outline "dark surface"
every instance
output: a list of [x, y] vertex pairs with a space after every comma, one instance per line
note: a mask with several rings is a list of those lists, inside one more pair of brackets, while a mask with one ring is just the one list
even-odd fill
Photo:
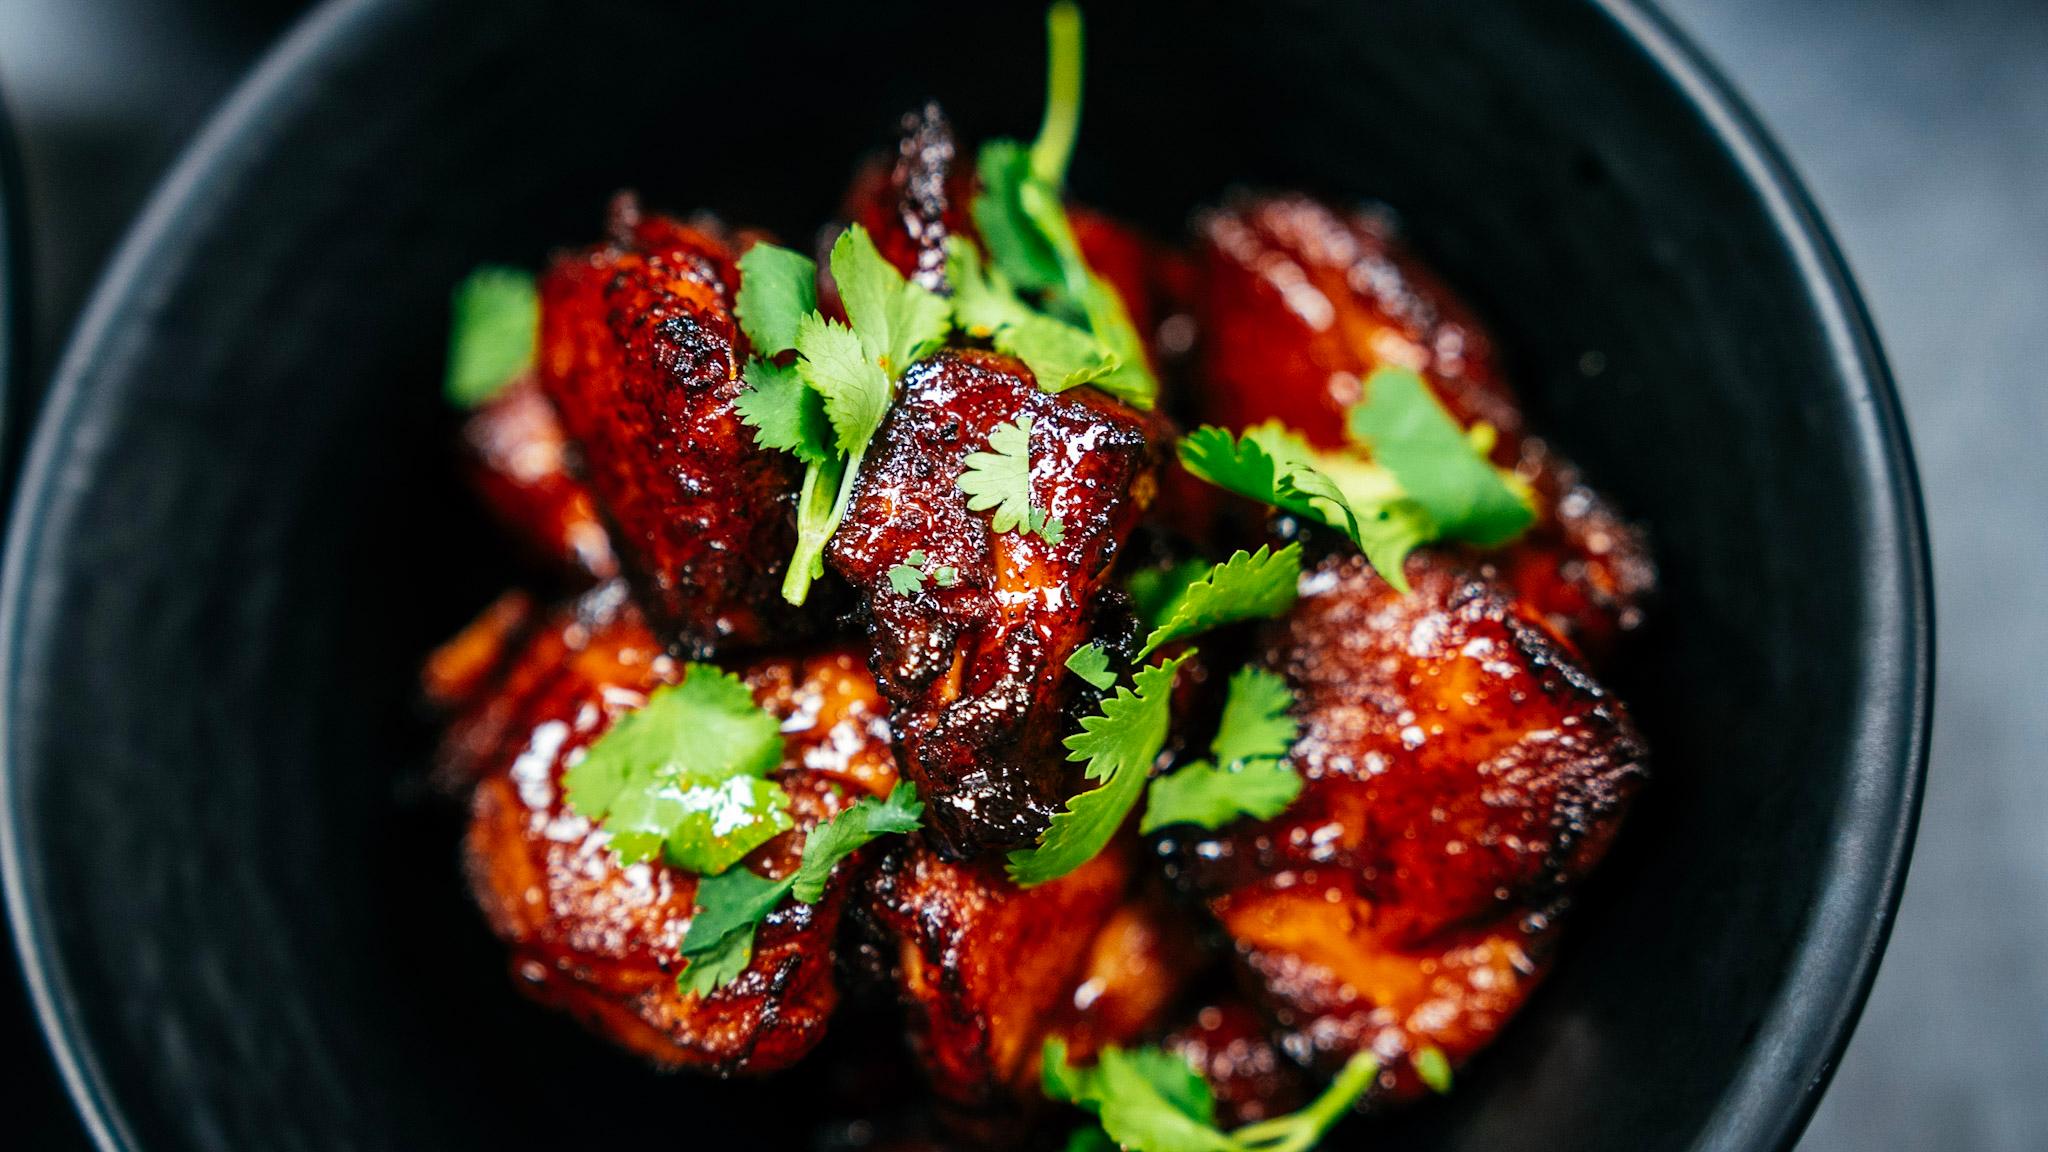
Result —
[[[647, 1076], [516, 1001], [458, 887], [445, 814], [411, 794], [425, 732], [406, 710], [413, 661], [494, 589], [494, 559], [449, 481], [434, 379], [447, 285], [478, 258], [533, 260], [548, 243], [590, 233], [606, 192], [631, 180], [655, 203], [709, 204], [798, 234], [827, 207], [851, 161], [915, 98], [936, 90], [970, 132], [1028, 125], [1036, 55], [942, 54], [822, 105], [806, 88], [757, 85], [746, 54], [694, 53], [679, 77], [672, 45], [753, 43], [787, 17], [690, 16], [653, 2], [555, 11], [530, 3], [406, 16], [395, 3], [331, 8], [292, 41], [156, 202], [102, 290], [61, 373], [10, 543], [5, 681], [19, 875], [48, 993], [115, 1142], [146, 1147], [491, 1147], [559, 1141], [632, 1147], [671, 1133], [678, 1114], [704, 1139], [731, 1125], [770, 1147], [791, 1144], [817, 1119], [752, 1090]], [[1638, 1148], [1768, 1146], [1797, 1129], [1871, 970], [1911, 812], [1925, 625], [1913, 510], [1867, 349], [1795, 202], [1755, 194], [1736, 166], [1769, 179], [1769, 165], [1737, 137], [1732, 154], [1605, 17], [1507, 2], [1490, 11], [1302, 6], [1246, 38], [1241, 21], [1202, 9], [1167, 22], [1120, 10], [1096, 23], [1091, 141], [1076, 170], [1081, 195], [1170, 224], [1233, 177], [1376, 193], [1407, 209], [1415, 240], [1495, 318], [1545, 425], [1657, 533], [1669, 597], [1635, 696], [1663, 773], [1552, 985], [1450, 1101], [1389, 1124], [1411, 1148]], [[871, 8], [814, 17], [786, 47], [790, 75], [821, 74], [854, 43], [969, 42], [989, 29]], [[1034, 41], [1036, 12], [1020, 6], [988, 38]], [[1228, 98], [1193, 61], [1225, 59], [1242, 88]]]
[[[2048, 624], [2029, 591], [2048, 556], [2037, 521], [2048, 490], [2048, 466], [2035, 445], [2048, 397], [2034, 378], [2040, 316], [2048, 307], [2048, 93], [2048, 10], [2021, 0], [1981, 0], [1938, 7], [1909, 0], [1835, 0], [1798, 6], [1748, 0], [1680, 0], [1672, 6], [1755, 101], [1812, 182], [1871, 298], [1906, 391], [1932, 505], [1944, 624], [1936, 767], [1912, 883], [1890, 955], [1856, 1042], [1803, 1147], [1844, 1149], [2035, 1148], [2048, 1143], [2048, 1095], [2038, 1091], [2040, 1054], [2048, 1049], [2048, 894], [2048, 849], [2038, 830], [2048, 810], [2048, 780], [2035, 765], [2048, 733], [2029, 656], [2048, 641]], [[244, 4], [149, 5], [130, 0], [65, 0], [0, 6], [0, 75], [14, 98], [38, 203], [39, 361], [47, 364], [90, 275], [149, 180], [275, 18], [248, 19]], [[32, 1061], [10, 1085], [11, 1131], [31, 1148], [81, 1144]], [[29, 1044], [17, 1009], [2, 1044]], [[203, 22], [165, 13], [206, 12]]]

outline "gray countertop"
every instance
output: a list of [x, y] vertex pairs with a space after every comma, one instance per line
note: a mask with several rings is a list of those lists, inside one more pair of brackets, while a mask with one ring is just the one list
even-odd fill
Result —
[[[2048, 774], [2033, 759], [2048, 748], [2048, 700], [2030, 654], [2048, 650], [2048, 610], [2037, 597], [2048, 561], [2048, 457], [2032, 441], [2048, 427], [2048, 389], [2033, 374], [2048, 325], [2048, 6], [2023, 0], [1665, 0], [1668, 9], [1748, 96], [1809, 183], [1867, 295], [1903, 391], [1933, 527], [1940, 653], [1933, 764], [1912, 874], [1890, 949], [1862, 1024], [1802, 1147], [1810, 1152], [1946, 1149], [2048, 1149], [2048, 833]], [[36, 303], [31, 380], [41, 381], [101, 260], [165, 164], [249, 58], [284, 24], [295, 0], [7, 0], [0, 4], [0, 66], [27, 169]], [[11, 1082], [8, 1129], [29, 1148], [78, 1149], [86, 1145], [37, 1052]], [[0, 1053], [36, 1045], [18, 994], [0, 989]]]

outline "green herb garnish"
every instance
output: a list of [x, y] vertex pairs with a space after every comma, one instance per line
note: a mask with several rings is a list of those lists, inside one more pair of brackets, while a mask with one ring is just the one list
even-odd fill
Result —
[[965, 459], [965, 468], [958, 479], [958, 487], [969, 496], [968, 508], [975, 512], [994, 510], [989, 527], [997, 533], [1016, 531], [1038, 535], [1054, 545], [1064, 540], [1064, 524], [1032, 504], [1029, 442], [1032, 420], [1028, 416], [993, 428], [988, 437], [989, 451], [969, 454]]
[[789, 876], [773, 881], [742, 867], [700, 880], [695, 897], [697, 908], [680, 948], [687, 965], [677, 978], [679, 990], [706, 996], [737, 978], [748, 966], [759, 924], [786, 896], [806, 905], [818, 902], [835, 865], [882, 835], [908, 833], [917, 829], [923, 808], [911, 784], [904, 780], [882, 801], [865, 796], [807, 835], [798, 868]]
[[535, 364], [539, 308], [535, 277], [515, 268], [486, 265], [473, 270], [453, 292], [451, 333], [444, 393], [450, 402], [462, 408], [476, 408], [496, 396], [505, 386]]
[[1447, 1058], [1440, 1048], [1431, 1045], [1423, 1047], [1414, 1054], [1411, 1062], [1419, 1077], [1430, 1090], [1440, 1095], [1448, 1094], [1452, 1087], [1452, 1070]]
[[756, 705], [748, 687], [734, 675], [710, 665], [686, 664], [682, 683], [655, 688], [642, 708], [619, 717], [563, 776], [566, 799], [575, 811], [602, 825], [622, 863], [649, 861], [659, 852], [672, 865], [707, 876], [722, 873], [750, 851], [792, 826], [787, 794], [766, 776], [781, 764], [783, 749], [779, 720]]
[[1213, 1095], [1205, 1079], [1181, 1057], [1156, 1047], [1102, 1049], [1094, 1066], [1083, 1068], [1068, 1063], [1065, 1043], [1056, 1037], [1046, 1041], [1042, 1058], [1042, 1089], [1049, 1099], [1066, 1102], [1096, 1114], [1105, 1142], [1077, 1132], [1067, 1146], [1069, 1150], [1115, 1147], [1131, 1152], [1309, 1152], [1372, 1084], [1378, 1072], [1378, 1061], [1369, 1051], [1355, 1055], [1321, 1095], [1299, 1112], [1247, 1125], [1226, 1133], [1217, 1128]]
[[1065, 739], [1069, 760], [1086, 763], [1085, 775], [1098, 786], [1071, 797], [1033, 847], [1012, 852], [1008, 858], [1009, 876], [1022, 887], [1035, 886], [1067, 874], [1088, 861], [1108, 843], [1144, 792], [1146, 780], [1168, 736], [1172, 688], [1180, 666], [1195, 653], [1191, 650], [1179, 656], [1137, 671], [1133, 687], [1122, 687], [1102, 701], [1099, 712], [1081, 720], [1081, 731]]
[[[1365, 399], [1349, 411], [1348, 430], [1370, 451], [1373, 461], [1391, 472], [1405, 494], [1428, 514], [1438, 538], [1457, 539], [1487, 548], [1508, 542], [1529, 527], [1535, 515], [1529, 504], [1488, 461], [1469, 433], [1459, 427], [1418, 374], [1407, 368], [1380, 367], [1365, 382]], [[1474, 427], [1482, 442], [1491, 443], [1492, 429], [1484, 425]]]
[[1153, 613], [1157, 623], [1138, 656], [1139, 661], [1166, 644], [1238, 621], [1275, 617], [1294, 604], [1301, 570], [1299, 544], [1290, 544], [1276, 553], [1263, 545], [1253, 554], [1240, 550], [1176, 592]]
[[1109, 670], [1109, 657], [1102, 648], [1091, 642], [1078, 647], [1065, 662], [1065, 666], [1085, 682], [1100, 690], [1106, 691], [1115, 685], [1117, 675]]
[[1239, 818], [1269, 819], [1280, 814], [1297, 798], [1303, 785], [1299, 776], [1285, 760], [1298, 733], [1298, 725], [1288, 713], [1295, 701], [1283, 678], [1271, 672], [1246, 666], [1232, 676], [1209, 760], [1195, 762], [1150, 782], [1141, 832], [1148, 833], [1177, 824], [1191, 824], [1215, 830]]

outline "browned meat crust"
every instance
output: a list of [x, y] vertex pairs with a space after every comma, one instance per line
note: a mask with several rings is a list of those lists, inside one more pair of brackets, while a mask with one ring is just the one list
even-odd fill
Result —
[[[854, 587], [866, 612], [877, 677], [894, 705], [903, 766], [927, 802], [927, 832], [940, 850], [954, 856], [1029, 843], [1064, 801], [1074, 776], [1060, 748], [1062, 706], [1074, 681], [1063, 668], [1067, 657], [1088, 638], [1106, 576], [1156, 488], [1154, 442], [1146, 418], [1088, 388], [1048, 396], [1020, 363], [991, 352], [944, 352], [914, 366], [903, 381], [901, 396], [871, 446], [845, 519], [828, 552], [833, 567]], [[970, 511], [959, 481], [967, 455], [988, 450], [991, 431], [1024, 418], [1030, 419], [1031, 504], [1061, 521], [1065, 534], [1058, 544], [1020, 531], [993, 533], [989, 513]], [[886, 574], [915, 552], [957, 572], [957, 584], [942, 588], [934, 578], [908, 594], [896, 591]]]
[[463, 423], [462, 436], [470, 483], [493, 515], [525, 552], [578, 582], [602, 581], [618, 574], [617, 560], [588, 488], [571, 472], [569, 443], [557, 415], [532, 374], [522, 376], [475, 412]]
[[[453, 758], [471, 758], [476, 782], [465, 854], [472, 891], [495, 932], [512, 947], [512, 969], [529, 993], [579, 1016], [596, 1031], [657, 1064], [754, 1074], [788, 1067], [816, 1045], [837, 1002], [833, 943], [847, 891], [844, 868], [816, 906], [785, 904], [764, 921], [750, 966], [737, 981], [704, 998], [678, 992], [679, 950], [693, 913], [697, 877], [656, 862], [621, 868], [601, 831], [565, 805], [560, 782], [567, 763], [654, 687], [678, 679], [679, 667], [615, 590], [601, 590], [541, 628], [496, 689], [456, 731]], [[886, 791], [894, 780], [885, 709], [857, 654], [831, 649], [812, 656], [766, 659], [743, 671], [762, 706], [784, 719], [788, 753], [779, 779], [791, 796], [798, 828], [753, 853], [743, 865], [776, 876], [795, 868], [803, 834], [862, 792]]]
[[[1624, 709], [1584, 672], [1567, 648], [1532, 614], [1444, 557], [1420, 552], [1407, 565], [1414, 594], [1398, 595], [1357, 557], [1331, 557], [1303, 578], [1304, 598], [1264, 636], [1262, 662], [1284, 674], [1297, 695], [1302, 732], [1292, 758], [1308, 784], [1297, 802], [1273, 822], [1237, 826], [1186, 847], [1184, 871], [1233, 938], [1259, 996], [1291, 1031], [1294, 1054], [1329, 1067], [1368, 1045], [1392, 1063], [1431, 1044], [1459, 1062], [1487, 1042], [1519, 1006], [1542, 972], [1565, 892], [1602, 858], [1643, 775], [1644, 750]], [[1404, 1071], [1389, 1082], [1412, 1090], [1414, 1077]]]
[[746, 345], [730, 310], [739, 279], [732, 248], [720, 237], [662, 216], [640, 217], [630, 209], [620, 215], [614, 241], [557, 258], [541, 280], [540, 378], [571, 439], [581, 447], [587, 482], [608, 522], [638, 598], [662, 634], [690, 654], [757, 645], [800, 631], [801, 616], [779, 600], [780, 576], [794, 545], [793, 507], [800, 472], [792, 456], [759, 447], [734, 409]]

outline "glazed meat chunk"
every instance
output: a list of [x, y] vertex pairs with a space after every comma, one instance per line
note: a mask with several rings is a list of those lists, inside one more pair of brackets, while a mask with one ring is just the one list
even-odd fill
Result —
[[1037, 1100], [1038, 1061], [1046, 1037], [1061, 1036], [1078, 1059], [1090, 1058], [1104, 1044], [1130, 1044], [1160, 1028], [1167, 1009], [1201, 962], [1190, 923], [1151, 886], [1139, 882], [1136, 844], [1122, 839], [1070, 874], [1034, 888], [1020, 889], [1004, 876], [999, 858], [953, 863], [915, 839], [895, 848], [881, 861], [854, 913], [906, 1007], [914, 1048], [938, 1097], [952, 1107], [956, 1123], [977, 1118], [997, 1126]]
[[1592, 680], [1544, 624], [1443, 555], [1424, 552], [1409, 559], [1410, 596], [1399, 595], [1356, 556], [1332, 556], [1303, 577], [1301, 601], [1263, 636], [1261, 661], [1285, 676], [1296, 695], [1301, 734], [1291, 756], [1307, 784], [1295, 804], [1272, 822], [1238, 825], [1180, 849], [1183, 868], [1231, 938], [1258, 994], [1289, 1030], [1290, 1051], [1327, 1069], [1366, 1047], [1378, 1052], [1397, 1090], [1416, 1087], [1408, 1063], [1423, 1047], [1439, 1047], [1455, 1064], [1482, 1047], [1518, 1008], [1544, 970], [1563, 901], [1606, 851], [1643, 773], [1644, 750], [1624, 709]]
[[720, 235], [659, 216], [640, 217], [629, 202], [617, 210], [612, 242], [557, 258], [541, 279], [541, 383], [582, 455], [584, 472], [640, 600], [657, 629], [688, 655], [761, 644], [788, 634], [802, 618], [779, 600], [780, 576], [794, 545], [793, 507], [800, 473], [792, 456], [760, 447], [733, 407], [744, 387], [739, 370], [747, 349], [731, 312], [738, 281], [734, 251]]
[[1499, 432], [1493, 460], [1518, 472], [1537, 496], [1537, 522], [1516, 544], [1480, 558], [1501, 583], [1593, 661], [1605, 663], [1622, 635], [1641, 623], [1643, 601], [1654, 591], [1655, 573], [1643, 535], [1541, 440], [1524, 436], [1521, 413], [1487, 335], [1471, 311], [1401, 246], [1388, 219], [1367, 213], [1342, 213], [1304, 195], [1242, 196], [1198, 219], [1204, 386], [1196, 394], [1203, 419], [1237, 429], [1277, 418], [1325, 449], [1346, 445], [1346, 412], [1363, 398], [1366, 379], [1380, 366], [1408, 367], [1420, 373], [1449, 412], [1462, 424], [1489, 423]]
[[[827, 552], [833, 566], [854, 587], [866, 612], [878, 679], [892, 702], [903, 767], [926, 802], [926, 832], [941, 851], [954, 856], [1030, 843], [1069, 794], [1075, 777], [1058, 743], [1066, 733], [1063, 706], [1076, 680], [1063, 667], [1070, 654], [1090, 637], [1106, 576], [1156, 488], [1153, 430], [1147, 418], [1087, 387], [1052, 396], [1040, 391], [1021, 363], [991, 352], [944, 352], [912, 367], [903, 380], [901, 397], [874, 439], [841, 527]], [[992, 433], [1028, 420], [1029, 505], [1059, 523], [1059, 531], [992, 530], [990, 511], [972, 511], [960, 481], [970, 455], [990, 452]], [[902, 564], [923, 570], [921, 584], [899, 587], [888, 574]]]
[[[750, 964], [736, 981], [703, 998], [678, 991], [679, 950], [693, 914], [697, 877], [656, 861], [621, 867], [604, 833], [565, 804], [561, 781], [566, 766], [654, 687], [678, 680], [680, 669], [613, 584], [541, 625], [499, 682], [452, 730], [450, 755], [475, 779], [465, 857], [471, 889], [494, 931], [512, 947], [512, 972], [530, 995], [567, 1010], [610, 1039], [660, 1065], [755, 1074], [788, 1067], [818, 1043], [837, 1001], [833, 944], [846, 896], [848, 867], [840, 869], [819, 904], [784, 904], [763, 923]], [[803, 834], [862, 795], [888, 791], [894, 780], [885, 709], [858, 654], [828, 649], [805, 657], [765, 659], [742, 671], [761, 706], [782, 718], [787, 757], [778, 778], [789, 795], [798, 827], [752, 853], [741, 865], [777, 877], [796, 867]]]

